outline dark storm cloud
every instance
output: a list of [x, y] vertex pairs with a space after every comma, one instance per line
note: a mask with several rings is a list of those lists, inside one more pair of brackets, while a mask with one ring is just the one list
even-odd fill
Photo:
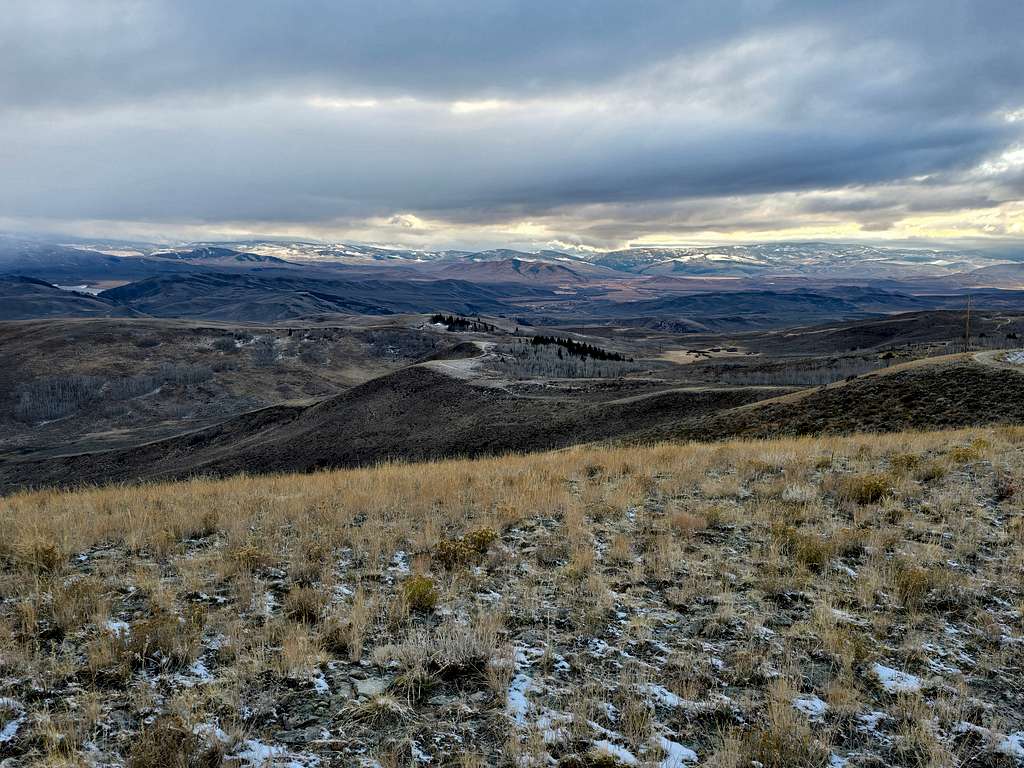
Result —
[[[408, 212], [473, 226], [525, 217], [562, 219], [576, 231], [687, 229], [693, 221], [752, 226], [728, 199], [824, 191], [777, 214], [755, 212], [764, 225], [790, 226], [802, 216], [857, 216], [871, 227], [899, 213], [996, 206], [1020, 193], [1020, 163], [978, 174], [1021, 141], [1024, 121], [1005, 117], [1024, 108], [1023, 4], [1016, 2], [791, 2], [764, 0], [731, 3], [648, 1], [385, 0], [373, 3], [257, 1], [14, 0], [5, 5], [0, 45], [0, 218], [161, 222], [347, 222]], [[634, 206], [634, 222], [587, 220], [588, 206]]]
[[373, 2], [339, 2], [335, 0], [178, 0], [135, 2], [128, 0], [17, 0], [0, 31], [0, 48], [9, 51], [10, 66], [3, 68], [1, 93], [7, 105], [148, 99], [154, 94], [258, 89], [297, 83], [359, 92], [451, 96], [482, 93], [496, 95], [535, 93], [596, 83], [691, 46], [706, 47], [774, 16], [773, 26], [804, 13], [815, 4], [738, 3], [734, 6], [664, 0], [587, 2], [580, 0], [377, 0]]

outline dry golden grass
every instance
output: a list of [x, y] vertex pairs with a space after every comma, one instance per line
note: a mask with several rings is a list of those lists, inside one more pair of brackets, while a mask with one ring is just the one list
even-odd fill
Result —
[[[316, 756], [349, 764], [369, 755], [381, 765], [411, 765], [421, 753], [440, 763], [471, 765], [655, 764], [685, 745], [711, 766], [828, 765], [833, 756], [858, 756], [886, 765], [1004, 764], [1006, 735], [1024, 729], [1020, 705], [1002, 693], [1024, 687], [1024, 520], [1019, 489], [1024, 466], [1024, 427], [985, 430], [620, 448], [583, 447], [546, 454], [279, 476], [17, 494], [0, 500], [0, 731], [14, 734], [0, 748], [26, 762], [75, 765], [103, 760], [134, 765], [254, 765], [250, 753], [311, 767]], [[911, 676], [905, 689], [887, 689], [878, 668]], [[806, 712], [793, 702], [821, 702], [820, 712]]]

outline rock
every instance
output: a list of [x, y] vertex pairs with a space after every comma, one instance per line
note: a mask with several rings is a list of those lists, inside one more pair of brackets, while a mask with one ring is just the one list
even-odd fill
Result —
[[384, 692], [387, 688], [390, 682], [385, 679], [381, 678], [368, 678], [360, 680], [355, 680], [354, 685], [359, 697], [368, 697], [378, 695]]

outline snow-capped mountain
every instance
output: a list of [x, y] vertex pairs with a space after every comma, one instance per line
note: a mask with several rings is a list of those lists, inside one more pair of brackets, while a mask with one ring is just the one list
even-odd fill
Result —
[[879, 276], [938, 276], [965, 271], [992, 264], [994, 259], [977, 251], [945, 251], [933, 249], [890, 248], [866, 245], [808, 242], [804, 243], [773, 243], [708, 247], [657, 247], [635, 248], [586, 256], [587, 261], [619, 270], [641, 274], [778, 276], [785, 275], [834, 275], [838, 271]]
[[429, 262], [457, 258], [468, 255], [465, 251], [398, 249], [376, 246], [340, 243], [334, 244], [300, 241], [289, 242], [267, 241], [242, 241], [217, 244], [231, 248], [261, 255], [271, 256], [293, 262], [327, 264], [381, 262]]
[[565, 265], [586, 264], [639, 275], [712, 276], [826, 276], [841, 273], [869, 275], [879, 277], [919, 277], [947, 275], [1005, 262], [978, 251], [947, 251], [935, 249], [893, 248], [868, 245], [813, 242], [768, 243], [745, 245], [674, 247], [640, 247], [608, 252], [576, 254], [550, 250], [531, 252], [502, 248], [479, 251], [401, 249], [357, 244], [259, 241], [220, 244], [235, 249], [301, 263], [335, 264], [385, 262], [397, 263], [534, 261]]

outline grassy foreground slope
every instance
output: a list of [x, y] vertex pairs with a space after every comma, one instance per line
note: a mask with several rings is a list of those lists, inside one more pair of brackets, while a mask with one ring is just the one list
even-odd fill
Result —
[[166, 766], [262, 765], [655, 766], [1014, 766], [1024, 758], [1024, 427], [623, 448], [575, 448], [549, 454], [265, 477], [16, 494], [0, 500], [0, 755], [26, 764]]

